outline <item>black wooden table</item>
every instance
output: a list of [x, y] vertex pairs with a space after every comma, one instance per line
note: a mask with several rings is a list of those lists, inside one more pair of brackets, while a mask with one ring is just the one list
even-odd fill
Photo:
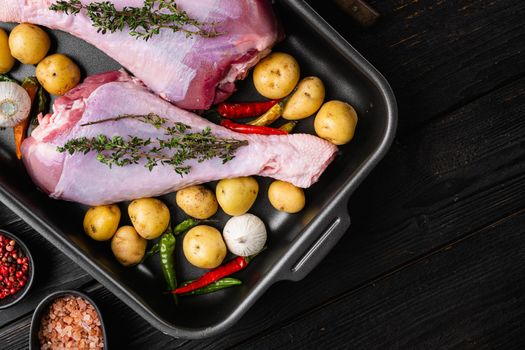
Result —
[[0, 349], [27, 349], [30, 315], [38, 301], [54, 290], [70, 288], [87, 290], [103, 308], [116, 348], [139, 349], [197, 348], [214, 349], [230, 347], [245, 348], [424, 348], [525, 348], [525, 2], [514, 0], [380, 0], [370, 2], [383, 16], [371, 29], [362, 29], [351, 24], [346, 15], [328, 2], [312, 1], [313, 6], [387, 77], [397, 96], [400, 110], [398, 135], [390, 153], [351, 199], [349, 210], [353, 218], [353, 226], [330, 255], [304, 280], [297, 283], [283, 282], [272, 287], [241, 321], [227, 333], [210, 339], [187, 341], [173, 339], [154, 329], [19, 219], [7, 208], [0, 205], [0, 227], [19, 233], [30, 244], [38, 262], [38, 278], [28, 298], [17, 306], [0, 311]]

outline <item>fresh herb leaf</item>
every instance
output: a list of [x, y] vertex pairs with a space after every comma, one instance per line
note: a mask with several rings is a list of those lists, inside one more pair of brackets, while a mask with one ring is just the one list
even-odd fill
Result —
[[4, 74], [0, 74], [0, 82], [11, 82], [19, 84], [18, 83], [15, 79], [13, 79], [8, 76]]
[[174, 0], [145, 0], [143, 7], [123, 7], [122, 10], [117, 10], [114, 4], [109, 1], [93, 2], [87, 5], [82, 4], [80, 0], [59, 0], [48, 9], [73, 15], [79, 14], [81, 10], [85, 10], [87, 15], [98, 32], [105, 34], [108, 32], [113, 33], [118, 31], [122, 31], [127, 27], [131, 36], [143, 39], [147, 41], [152, 37], [159, 34], [162, 29], [169, 29], [175, 32], [180, 32], [185, 33], [188, 38], [194, 35], [205, 37], [215, 37], [222, 34], [216, 31], [217, 23], [204, 23], [192, 18], [184, 11], [180, 10]]
[[189, 132], [191, 126], [178, 122], [168, 126], [168, 120], [153, 113], [145, 115], [120, 115], [115, 117], [82, 124], [80, 126], [87, 126], [110, 122], [114, 122], [126, 119], [133, 119], [151, 125], [157, 129], [163, 130], [166, 138], [146, 139], [131, 135], [126, 138], [119, 136], [108, 137], [102, 134], [92, 138], [83, 137], [69, 140], [62, 146], [57, 147], [58, 152], [66, 152], [72, 155], [76, 153], [86, 154], [92, 151], [96, 152], [96, 159], [110, 168], [114, 166], [122, 167], [144, 161], [144, 166], [151, 171], [156, 167], [160, 165], [172, 167], [175, 172], [182, 176], [188, 174], [191, 170], [191, 166], [185, 164], [189, 160], [195, 160], [200, 163], [215, 158], [221, 159], [223, 164], [233, 159], [238, 148], [247, 145], [249, 141], [230, 138], [221, 138], [213, 135], [210, 128], [206, 128], [199, 132]]

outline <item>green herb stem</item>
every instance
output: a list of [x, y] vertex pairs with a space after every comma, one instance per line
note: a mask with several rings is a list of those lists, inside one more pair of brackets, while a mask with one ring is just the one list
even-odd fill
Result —
[[178, 122], [168, 125], [168, 120], [152, 113], [146, 115], [124, 115], [83, 124], [80, 126], [89, 126], [102, 123], [119, 121], [125, 119], [133, 119], [153, 126], [164, 131], [165, 139], [158, 138], [154, 139], [149, 138], [145, 139], [135, 136], [130, 136], [126, 139], [121, 136], [108, 137], [102, 134], [92, 138], [82, 137], [69, 140], [62, 146], [57, 147], [57, 152], [80, 153], [87, 154], [92, 151], [97, 152], [96, 159], [111, 168], [115, 166], [123, 167], [128, 165], [137, 164], [142, 160], [146, 161], [144, 166], [150, 170], [159, 165], [169, 165], [181, 176], [188, 174], [192, 168], [185, 163], [190, 160], [201, 162], [215, 158], [221, 159], [225, 163], [233, 159], [238, 148], [247, 145], [249, 141], [230, 138], [222, 138], [214, 136], [209, 128], [194, 133], [190, 132], [191, 126]]
[[76, 15], [84, 9], [93, 26], [102, 34], [109, 32], [123, 31], [127, 26], [130, 35], [136, 38], [141, 38], [147, 41], [152, 37], [159, 34], [162, 29], [169, 29], [175, 32], [180, 32], [185, 33], [188, 38], [194, 35], [205, 37], [215, 37], [222, 34], [216, 31], [216, 23], [204, 23], [192, 18], [184, 11], [180, 10], [174, 0], [145, 0], [143, 7], [123, 7], [122, 10], [117, 10], [114, 4], [108, 1], [93, 2], [87, 5], [82, 4], [79, 0], [60, 0], [50, 6], [50, 10], [54, 11], [63, 12], [67, 14]]

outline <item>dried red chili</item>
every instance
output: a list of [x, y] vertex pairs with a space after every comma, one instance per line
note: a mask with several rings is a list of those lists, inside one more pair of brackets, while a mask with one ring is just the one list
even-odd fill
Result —
[[25, 286], [28, 277], [29, 263], [28, 257], [25, 256], [23, 252], [16, 243], [16, 241], [0, 234], [0, 300], [15, 294]]
[[271, 101], [259, 102], [252, 102], [232, 103], [224, 102], [217, 105], [217, 111], [222, 117], [231, 119], [240, 118], [244, 118], [258, 116], [266, 112], [279, 102], [281, 100], [269, 100]]

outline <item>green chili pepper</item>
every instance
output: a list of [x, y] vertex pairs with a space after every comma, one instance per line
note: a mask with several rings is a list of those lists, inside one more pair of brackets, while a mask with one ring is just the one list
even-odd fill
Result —
[[[175, 270], [175, 258], [174, 254], [176, 242], [176, 238], [171, 231], [166, 231], [162, 236], [159, 242], [160, 252], [161, 265], [165, 280], [167, 284], [168, 289], [172, 290], [177, 287], [176, 275]], [[177, 298], [175, 298], [175, 302], [177, 303]]]
[[[241, 283], [243, 282], [235, 278], [227, 277], [216, 281], [208, 285], [203, 287], [184, 294], [180, 294], [180, 296], [199, 295], [208, 294], [216, 291], [235, 286], [243, 284]], [[193, 281], [186, 281], [181, 285], [184, 286], [193, 282]]]
[[38, 92], [38, 112], [44, 114], [48, 111], [48, 101], [49, 101], [47, 93], [43, 88], [41, 85]]
[[[178, 235], [196, 226], [202, 222], [202, 220], [192, 219], [194, 218], [190, 218], [183, 221], [176, 226], [172, 231], [173, 235]], [[141, 263], [145, 261], [148, 258], [160, 252], [160, 241], [156, 243], [147, 251], [142, 260]]]
[[37, 119], [36, 116], [41, 113], [42, 115], [46, 115], [49, 110], [48, 105], [49, 100], [48, 95], [48, 93], [40, 86], [37, 93], [37, 98], [36, 115], [31, 120], [31, 124], [34, 128], [35, 127], [39, 125], [38, 117]]
[[159, 243], [160, 241], [151, 246], [151, 247], [145, 254], [141, 262], [141, 263], [143, 262], [148, 258], [156, 254], [160, 251], [160, 247]]
[[190, 218], [183, 221], [176, 226], [173, 230], [173, 234], [176, 235], [183, 233], [192, 228], [200, 224], [202, 221], [196, 219]]

